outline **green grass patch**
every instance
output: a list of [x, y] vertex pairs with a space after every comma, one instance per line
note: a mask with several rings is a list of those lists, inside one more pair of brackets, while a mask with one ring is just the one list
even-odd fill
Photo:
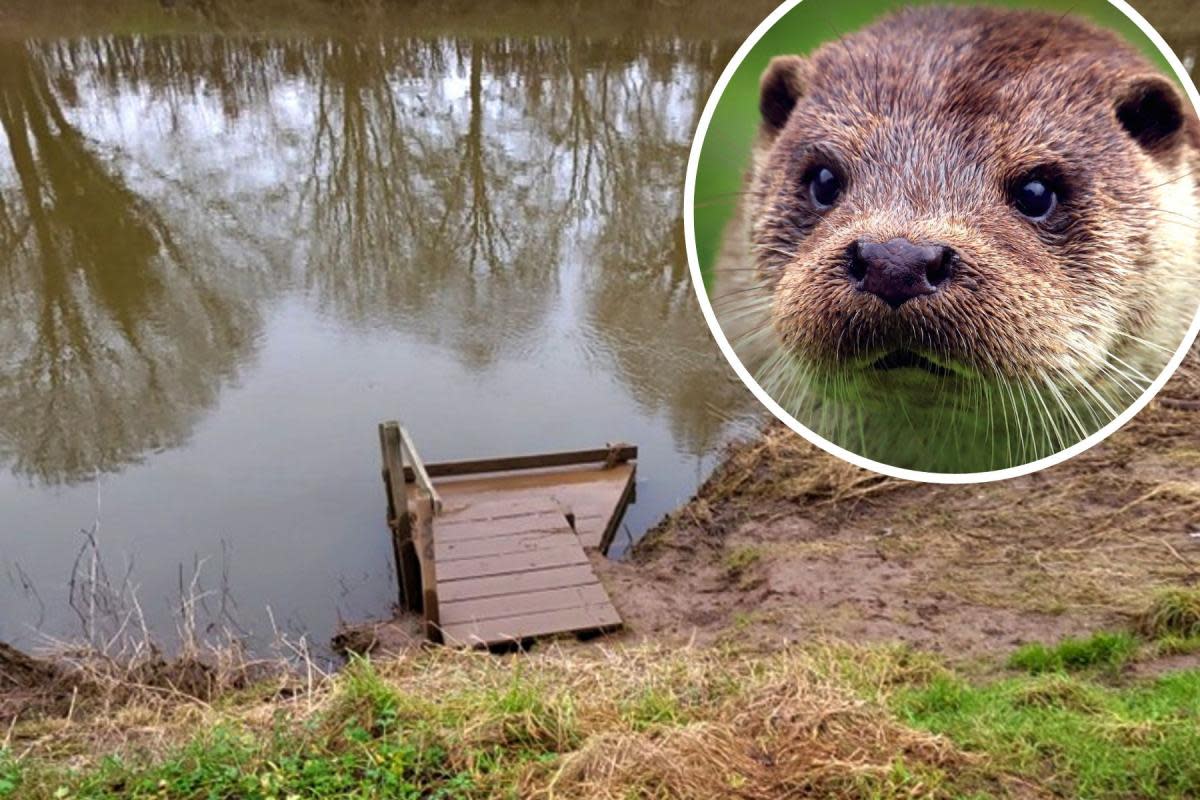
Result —
[[309, 740], [301, 733], [281, 731], [264, 739], [254, 732], [221, 726], [155, 765], [145, 768], [116, 759], [107, 760], [100, 769], [73, 786], [69, 782], [54, 791], [53, 797], [105, 800], [120, 798], [267, 798], [284, 797], [323, 798], [392, 797], [407, 800], [430, 797], [452, 797], [454, 788], [470, 788], [472, 776], [457, 773], [447, 765], [445, 750], [416, 736], [392, 735], [373, 737], [361, 727], [349, 727], [334, 737]]
[[1185, 655], [1200, 652], [1200, 636], [1184, 636], [1168, 635], [1155, 640], [1153, 644], [1154, 654], [1158, 656]]
[[22, 779], [20, 767], [7, 749], [0, 748], [0, 798], [13, 797], [21, 785]]
[[966, 750], [984, 754], [988, 771], [1001, 770], [1020, 774], [1048, 783], [1048, 788], [1064, 796], [1099, 798], [1137, 797], [1184, 798], [1200, 796], [1200, 671], [1189, 671], [1120, 690], [1064, 674], [1025, 676], [976, 687], [953, 677], [938, 678], [925, 688], [899, 691], [891, 703], [903, 721], [922, 729], [947, 736]]
[[313, 726], [279, 727], [269, 735], [235, 724], [221, 725], [203, 732], [186, 745], [150, 762], [111, 756], [80, 776], [47, 768], [29, 773], [23, 797], [63, 800], [101, 800], [165, 798], [253, 798], [264, 800], [291, 798], [396, 798], [400, 800], [469, 797], [482, 776], [472, 774], [451, 761], [448, 743], [438, 738], [426, 727], [388, 729], [382, 725], [373, 730], [352, 717], [342, 726], [322, 732]]
[[659, 687], [650, 687], [639, 693], [625, 708], [622, 714], [634, 730], [643, 731], [659, 726], [673, 726], [685, 724], [688, 718], [679, 698], [672, 690]]
[[1100, 632], [1086, 638], [1067, 638], [1055, 645], [1036, 643], [1023, 646], [1013, 653], [1008, 660], [1008, 667], [1035, 674], [1093, 669], [1119, 669], [1136, 655], [1139, 643], [1132, 635], [1121, 632]]

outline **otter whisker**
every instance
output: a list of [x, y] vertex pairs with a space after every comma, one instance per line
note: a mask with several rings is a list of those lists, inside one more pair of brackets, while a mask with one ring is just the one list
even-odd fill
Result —
[[1121, 392], [1124, 398], [1131, 401], [1137, 399], [1145, 389], [1145, 385], [1138, 383], [1136, 379], [1126, 373], [1114, 364], [1106, 363], [1097, 374], [1097, 377], [1113, 379], [1113, 387]]
[[1195, 175], [1200, 172], [1200, 168], [1189, 170], [1189, 171], [1177, 177], [1162, 183], [1150, 187], [1151, 190], [1165, 187], [1184, 179]]
[[1050, 411], [1033, 378], [1027, 378], [1022, 382], [1032, 395], [1035, 402], [1033, 406], [1035, 413], [1040, 406], [1043, 423], [1041, 429], [1046, 431], [1048, 441], [1051, 435], [1060, 447], [1066, 447], [1066, 441], [1059, 426], [1057, 417]]
[[1075, 324], [1088, 326], [1107, 333], [1129, 339], [1139, 344], [1166, 354], [1172, 354], [1176, 351], [1128, 332], [1109, 327], [1093, 321], [1080, 319], [1075, 321]]
[[1145, 375], [1139, 370], [1131, 364], [1115, 354], [1110, 352], [1106, 355], [1122, 366], [1143, 383], [1141, 384], [1143, 388], [1153, 383], [1153, 379]]
[[1090, 393], [1095, 400], [1101, 404], [1107, 414], [1109, 419], [1113, 419], [1118, 415], [1116, 411], [1084, 376], [1075, 367], [1069, 367], [1070, 376], [1074, 379], [1072, 385], [1075, 386], [1077, 392], [1083, 389]]
[[1085, 426], [1061, 392], [1058, 386], [1047, 376], [1043, 373], [1041, 377], [1043, 383], [1054, 399], [1057, 403], [1062, 412], [1073, 425], [1081, 440], [1087, 437], [1091, 431]]
[[[1000, 417], [1004, 425], [1006, 456], [1009, 464], [1015, 463], [1013, 458], [1012, 445], [1012, 432], [1009, 421], [1009, 416], [1005, 402], [1003, 392], [998, 394], [1000, 405]], [[985, 390], [989, 398], [989, 405], [992, 392], [992, 384], [989, 382], [984, 382]], [[993, 434], [995, 430], [994, 424], [989, 423], [989, 434]], [[990, 358], [987, 365], [995, 369], [995, 364]]]
[[760, 297], [749, 296], [745, 297], [731, 297], [721, 298], [714, 304], [714, 308], [724, 320], [735, 316], [741, 321], [745, 321], [748, 316], [752, 316], [764, 323], [770, 323], [769, 315], [770, 300]]
[[[1200, 232], [1200, 222], [1178, 212], [1167, 209], [1156, 208], [1124, 207], [1121, 212], [1126, 213], [1137, 211], [1148, 213], [1161, 214], [1170, 215], [1163, 222], [1174, 224], [1191, 230]], [[1182, 218], [1180, 219], [1169, 218], [1174, 215]]]
[[[729, 298], [725, 301], [721, 302], [714, 307], [723, 319], [733, 322], [743, 322], [750, 318], [760, 319], [765, 316], [765, 308], [759, 298]], [[770, 323], [769, 318], [764, 323]]]

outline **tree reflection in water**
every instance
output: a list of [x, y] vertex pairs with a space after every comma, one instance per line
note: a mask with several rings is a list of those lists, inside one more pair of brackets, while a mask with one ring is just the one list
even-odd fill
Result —
[[[696, 119], [731, 45], [655, 36], [418, 38], [377, 33], [340, 37], [112, 36], [40, 41], [2, 50], [0, 69], [0, 343], [0, 458], [28, 484], [0, 475], [0, 499], [16, 522], [0, 532], [0, 574], [28, 574], [47, 599], [47, 626], [72, 619], [49, 597], [94, 510], [92, 486], [75, 485], [104, 473], [106, 547], [114, 564], [135, 549], [151, 626], [169, 629], [175, 564], [234, 553], [237, 603], [251, 615], [268, 606], [320, 639], [337, 617], [380, 613], [390, 596], [369, 433], [379, 414], [425, 414], [423, 432], [463, 425], [441, 440], [463, 457], [494, 447], [587, 447], [632, 429], [643, 446], [647, 478], [640, 489], [635, 534], [695, 488], [701, 466], [746, 394], [726, 374], [692, 296], [680, 236], [680, 181]], [[0, 606], [17, 609], [23, 595], [0, 579]], [[471, 426], [463, 420], [494, 401], [490, 419]], [[370, 382], [387, 391], [377, 403]], [[241, 620], [261, 632], [264, 620]]]
[[[677, 388], [701, 382], [712, 363], [666, 357], [650, 365], [636, 363], [667, 330], [663, 355], [704, 347], [708, 337], [688, 296], [685, 263], [677, 241], [680, 172], [701, 104], [729, 50], [707, 42], [522, 38], [266, 40], [214, 37], [107, 37], [5, 49], [0, 57], [3, 122], [14, 180], [4, 187], [0, 229], [13, 255], [3, 263], [7, 360], [0, 386], [9, 413], [1, 423], [6, 454], [20, 472], [48, 480], [70, 480], [136, 460], [144, 452], [177, 445], [250, 353], [262, 301], [298, 283], [350, 324], [391, 325], [449, 346], [476, 369], [542, 335], [569, 269], [584, 273], [589, 323], [633, 393], [677, 418], [696, 448], [717, 432], [704, 406], [680, 401]], [[187, 158], [196, 116], [218, 109], [230, 152], [268, 162], [274, 179], [231, 195], [168, 162]], [[145, 131], [119, 130], [128, 140], [97, 142], [86, 128], [97, 104], [118, 108], [137, 95], [162, 118], [162, 142], [147, 149]], [[229, 265], [224, 240], [264, 250], [263, 242], [292, 241], [301, 255], [267, 257], [271, 282], [253, 293]], [[170, 190], [133, 188], [144, 175], [178, 175]], [[285, 219], [260, 213], [267, 202], [292, 210]], [[158, 162], [118, 158], [119, 153], [151, 153]]]
[[0, 263], [0, 333], [5, 361], [0, 373], [0, 447], [19, 473], [49, 481], [77, 479], [119, 467], [149, 451], [179, 444], [198, 413], [212, 403], [220, 387], [247, 352], [254, 318], [217, 275], [201, 274], [200, 262], [178, 244], [157, 208], [129, 189], [117, 166], [105, 161], [66, 115], [43, 65], [44, 54], [25, 47], [0, 47], [0, 121], [8, 147], [12, 182], [4, 187], [0, 224], [6, 256]]

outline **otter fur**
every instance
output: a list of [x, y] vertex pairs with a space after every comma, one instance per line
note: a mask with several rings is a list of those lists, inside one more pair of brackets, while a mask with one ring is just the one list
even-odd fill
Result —
[[1104, 426], [1143, 394], [1181, 344], [1200, 302], [1200, 217], [1196, 173], [1200, 165], [1200, 121], [1180, 88], [1122, 38], [1074, 16], [978, 7], [922, 7], [903, 10], [809, 54], [775, 57], [761, 79], [760, 125], [743, 197], [714, 269], [713, 310], [735, 349], [766, 391], [802, 424], [852, 452], [894, 466], [938, 472], [977, 472], [1020, 465], [1065, 449]]

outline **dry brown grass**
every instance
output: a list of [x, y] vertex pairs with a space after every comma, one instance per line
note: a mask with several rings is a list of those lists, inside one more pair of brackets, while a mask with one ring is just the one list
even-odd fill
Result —
[[[905, 728], [880, 709], [850, 695], [845, 689], [817, 679], [786, 676], [747, 691], [719, 705], [708, 718], [685, 726], [651, 731], [624, 731], [593, 737], [582, 749], [568, 756], [548, 786], [530, 796], [608, 799], [665, 797], [702, 800], [718, 795], [733, 798], [826, 797], [856, 794], [870, 784], [887, 784], [897, 759], [904, 758], [910, 764], [950, 768], [966, 763], [967, 758], [944, 739]], [[910, 788], [917, 795], [938, 787], [918, 782]]]
[[[868, 796], [876, 789], [938, 797], [945, 772], [969, 766], [973, 761], [943, 738], [905, 727], [883, 707], [855, 692], [855, 687], [877, 691], [894, 680], [911, 682], [938, 670], [931, 662], [909, 663], [902, 654], [834, 646], [781, 651], [765, 657], [750, 652], [716, 649], [563, 645], [522, 656], [499, 657], [484, 653], [429, 649], [351, 669], [286, 696], [268, 688], [225, 695], [218, 704], [181, 696], [168, 703], [150, 693], [103, 712], [46, 718], [17, 725], [10, 745], [21, 758], [56, 762], [84, 770], [109, 754], [135, 760], [161, 758], [202, 729], [231, 725], [264, 733], [282, 725], [325, 738], [352, 724], [371, 729], [384, 696], [406, 730], [419, 730], [446, 749], [454, 769], [480, 776], [482, 796], [501, 796], [516, 783], [523, 798], [745, 798]], [[488, 777], [481, 773], [480, 754], [523, 751], [557, 756], [526, 761]], [[899, 760], [907, 766], [903, 775], [895, 771]]]

